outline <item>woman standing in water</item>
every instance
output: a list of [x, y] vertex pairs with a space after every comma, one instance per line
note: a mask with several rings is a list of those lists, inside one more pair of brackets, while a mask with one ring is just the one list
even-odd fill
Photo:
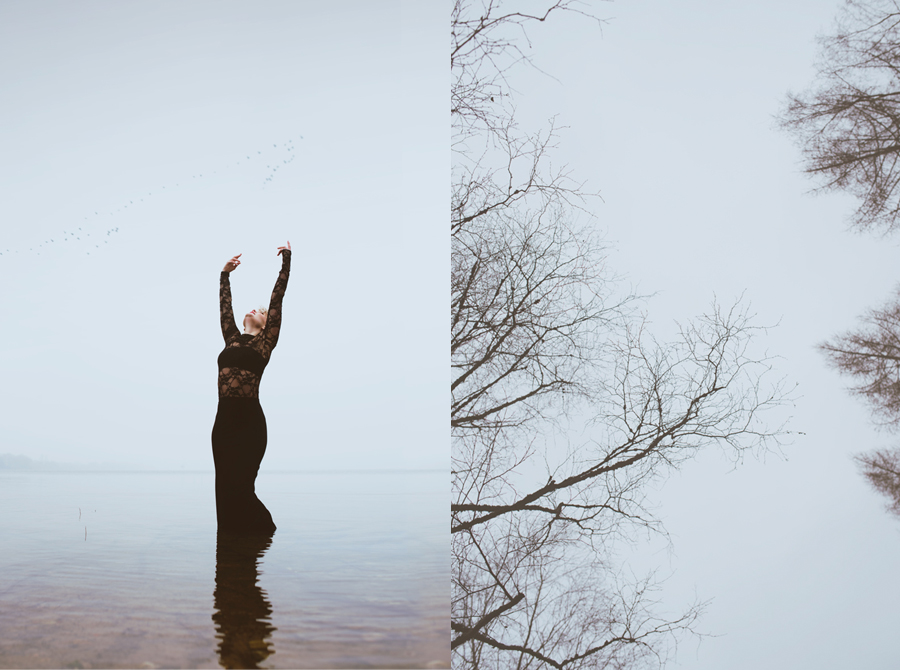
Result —
[[215, 486], [218, 528], [222, 531], [246, 534], [271, 534], [276, 528], [270, 513], [255, 494], [255, 481], [267, 444], [266, 420], [259, 402], [260, 379], [278, 339], [281, 325], [282, 302], [289, 278], [291, 253], [289, 241], [286, 247], [279, 247], [277, 253], [283, 257], [282, 266], [267, 310], [254, 310], [246, 314], [243, 319], [244, 333], [238, 332], [233, 313], [229, 276], [241, 263], [239, 254], [227, 262], [220, 276], [220, 312], [222, 332], [226, 345], [218, 358], [218, 409], [212, 433], [212, 443], [216, 474]]

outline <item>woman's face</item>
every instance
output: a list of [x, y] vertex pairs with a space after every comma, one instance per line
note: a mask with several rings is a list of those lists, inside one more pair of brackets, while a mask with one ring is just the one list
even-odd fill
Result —
[[266, 315], [258, 310], [253, 310], [246, 314], [243, 321], [245, 331], [252, 328], [260, 329], [260, 330], [264, 328], [266, 321]]

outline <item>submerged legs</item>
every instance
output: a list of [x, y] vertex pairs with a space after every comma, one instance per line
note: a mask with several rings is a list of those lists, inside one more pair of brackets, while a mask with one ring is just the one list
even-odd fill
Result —
[[265, 417], [257, 398], [220, 398], [212, 436], [213, 453], [216, 471], [215, 489], [218, 527], [220, 531], [249, 534], [270, 534], [276, 529], [270, 513], [255, 493], [255, 480], [266, 449], [267, 437]]

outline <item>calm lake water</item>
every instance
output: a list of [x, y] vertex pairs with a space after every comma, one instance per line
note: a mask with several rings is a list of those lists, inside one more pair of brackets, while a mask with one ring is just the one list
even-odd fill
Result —
[[0, 666], [7, 668], [235, 668], [449, 668], [449, 570], [446, 513], [449, 485], [445, 472], [361, 473], [260, 473], [256, 492], [272, 513], [278, 528], [271, 540], [217, 540], [213, 473], [157, 472], [6, 472], [0, 472]]

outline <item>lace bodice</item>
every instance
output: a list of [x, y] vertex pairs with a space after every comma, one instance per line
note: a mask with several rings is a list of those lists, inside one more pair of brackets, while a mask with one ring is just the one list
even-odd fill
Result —
[[261, 332], [254, 336], [240, 333], [233, 314], [229, 272], [220, 273], [220, 315], [222, 332], [226, 345], [218, 358], [218, 393], [220, 397], [258, 397], [261, 377], [279, 337], [281, 322], [282, 302], [289, 278], [291, 252], [284, 249], [282, 266], [272, 293], [265, 326]]

